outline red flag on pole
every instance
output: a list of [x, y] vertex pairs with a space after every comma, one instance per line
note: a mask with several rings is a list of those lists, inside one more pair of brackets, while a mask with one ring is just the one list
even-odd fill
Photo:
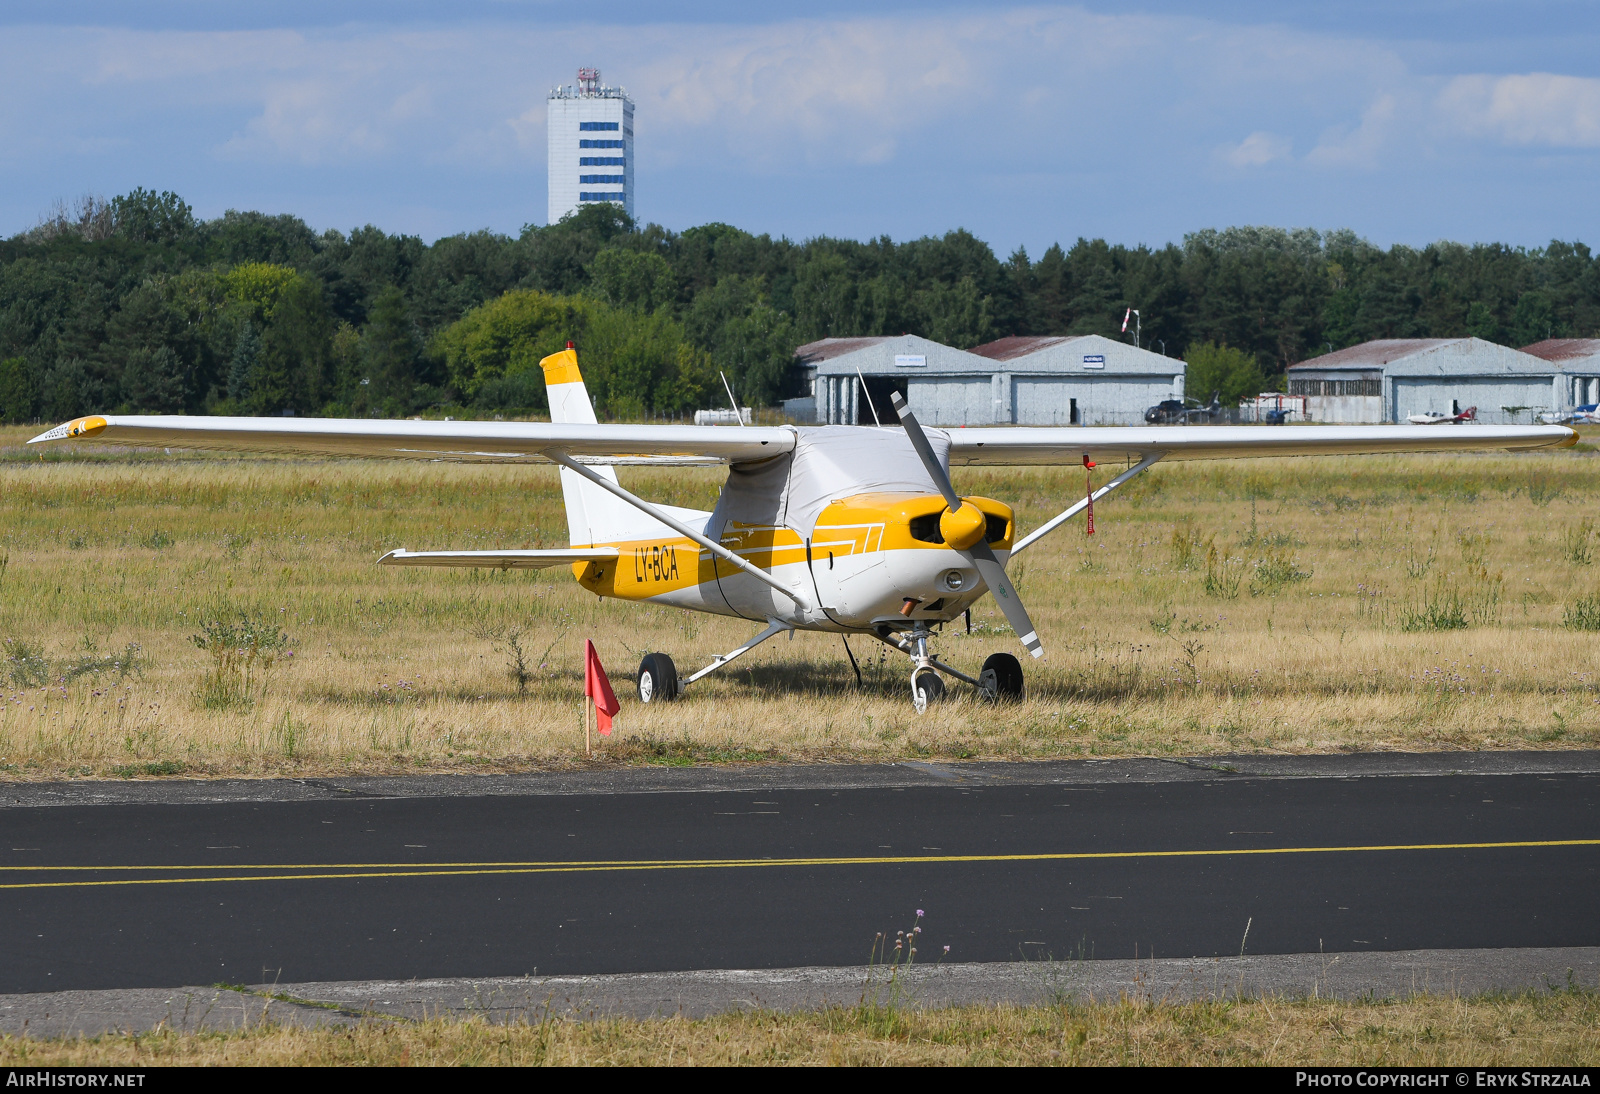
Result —
[[1131, 305], [1126, 310], [1124, 319], [1122, 323], [1121, 332], [1125, 334], [1127, 330], [1132, 314]]
[[1094, 494], [1092, 484], [1092, 469], [1097, 465], [1085, 454], [1083, 458], [1083, 464], [1086, 470], [1086, 495], [1087, 499], [1086, 510], [1086, 534], [1093, 536], [1094, 532], [1094, 521], [1093, 506]]
[[613, 716], [619, 711], [620, 707], [592, 640], [585, 639], [585, 694], [595, 705], [599, 733], [604, 736], [611, 733]]

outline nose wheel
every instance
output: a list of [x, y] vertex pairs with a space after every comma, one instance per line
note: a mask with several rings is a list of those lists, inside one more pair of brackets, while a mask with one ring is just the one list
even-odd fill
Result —
[[978, 676], [969, 676], [933, 657], [927, 648], [931, 635], [926, 625], [918, 623], [909, 631], [894, 632], [884, 629], [873, 632], [879, 640], [909, 655], [913, 663], [911, 675], [911, 700], [918, 714], [925, 713], [930, 705], [943, 699], [946, 693], [945, 677], [952, 677], [973, 686], [982, 698], [992, 703], [1020, 700], [1024, 693], [1022, 666], [1017, 658], [1005, 653], [992, 654], [985, 660]]

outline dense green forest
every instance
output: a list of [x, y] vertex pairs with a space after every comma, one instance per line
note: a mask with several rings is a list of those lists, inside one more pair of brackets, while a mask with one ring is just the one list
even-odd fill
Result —
[[1009, 334], [1118, 333], [1126, 306], [1141, 310], [1146, 347], [1229, 372], [1242, 395], [1295, 361], [1376, 337], [1478, 336], [1518, 347], [1546, 337], [1600, 334], [1600, 267], [1584, 244], [1555, 242], [1534, 250], [1492, 244], [1378, 248], [1349, 232], [1244, 228], [1199, 231], [1157, 250], [1083, 239], [1032, 258], [1021, 249], [1004, 259], [966, 230], [905, 242], [819, 238], [797, 243], [714, 223], [677, 232], [630, 222], [615, 205], [592, 205], [552, 226], [527, 226], [516, 238], [484, 231], [425, 242], [372, 227], [318, 234], [297, 217], [235, 211], [201, 222], [177, 195], [138, 190], [106, 202], [87, 199], [0, 245], [0, 416], [10, 421], [57, 420], [92, 411], [357, 415], [536, 413], [545, 399], [537, 359], [573, 340], [601, 413], [613, 417], [676, 413], [722, 403], [720, 370], [745, 402], [764, 406], [795, 392], [794, 347], [820, 337], [912, 333], [964, 348]]

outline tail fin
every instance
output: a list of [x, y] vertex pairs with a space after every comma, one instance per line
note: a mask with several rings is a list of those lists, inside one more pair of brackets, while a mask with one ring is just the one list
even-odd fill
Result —
[[[589, 546], [628, 538], [642, 519], [654, 525], [626, 503], [568, 469], [562, 468], [560, 472], [571, 546]], [[595, 412], [580, 373], [575, 349], [569, 342], [567, 348], [542, 360], [552, 424], [597, 424]], [[602, 477], [618, 482], [614, 468], [602, 466], [592, 469]]]

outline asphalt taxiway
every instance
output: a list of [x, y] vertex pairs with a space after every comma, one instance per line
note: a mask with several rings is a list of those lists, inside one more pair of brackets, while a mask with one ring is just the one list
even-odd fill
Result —
[[[368, 984], [715, 974], [707, 970], [859, 969], [909, 931], [920, 963], [972, 969], [1111, 968], [1105, 961], [1246, 961], [1310, 955], [1375, 970], [1394, 952], [1546, 954], [1509, 979], [1510, 985], [1588, 969], [1600, 940], [1600, 753], [1503, 753], [1002, 764], [612, 771], [508, 777], [279, 781], [10, 784], [0, 791], [0, 994], [63, 993], [222, 984]], [[1445, 956], [1431, 988], [1477, 981], [1483, 962]]]

